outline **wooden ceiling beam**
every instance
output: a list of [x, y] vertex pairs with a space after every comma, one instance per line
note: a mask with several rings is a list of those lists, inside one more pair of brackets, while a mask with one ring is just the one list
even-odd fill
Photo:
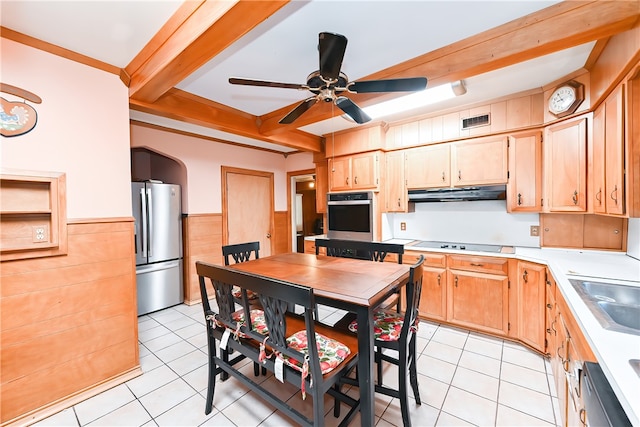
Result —
[[[495, 70], [592, 41], [605, 38], [633, 28], [640, 16], [637, 1], [565, 1], [497, 27], [365, 77], [360, 80], [426, 76], [429, 80], [428, 86], [436, 86]], [[272, 135], [319, 121], [331, 118], [331, 110], [315, 106], [290, 125], [282, 125], [277, 122], [298, 104], [293, 104], [261, 116], [260, 132], [265, 135]], [[359, 105], [364, 106], [389, 97], [389, 94], [368, 94], [364, 95], [350, 94], [350, 98]]]
[[295, 129], [277, 135], [267, 136], [260, 134], [258, 127], [258, 117], [249, 114], [178, 89], [173, 88], [168, 91], [156, 101], [152, 103], [130, 98], [130, 109], [213, 129], [288, 147], [307, 152], [322, 152], [321, 138]]
[[125, 68], [126, 74], [130, 76], [129, 97], [143, 103], [152, 103], [169, 90], [194, 72], [288, 3], [291, 0], [266, 1], [213, 0], [185, 2], [131, 63]]

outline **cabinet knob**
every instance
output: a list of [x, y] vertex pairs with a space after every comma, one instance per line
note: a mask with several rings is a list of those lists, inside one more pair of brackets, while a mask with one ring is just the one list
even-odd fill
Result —
[[455, 275], [454, 282], [455, 287], [458, 287], [458, 277], [456, 276]]
[[397, 202], [398, 206], [399, 208], [401, 205], [401, 200], [399, 197]]
[[[437, 276], [437, 283], [439, 287], [441, 284], [441, 276], [439, 273]], [[457, 277], [456, 280], [457, 282]]]
[[578, 203], [578, 194], [577, 190], [575, 191], [574, 192], [572, 198], [574, 205], [577, 205]]
[[599, 205], [601, 206], [602, 204], [602, 191], [601, 187], [597, 193], [596, 192], [595, 198]]
[[528, 283], [528, 272], [526, 269], [523, 274], [523, 279], [525, 283]]
[[348, 184], [349, 186], [349, 177], [347, 177], [345, 181], [347, 186]]
[[460, 182], [461, 178], [461, 170], [459, 170], [458, 173], [458, 179]]
[[354, 179], [354, 184], [357, 185], [358, 183], [357, 176], [355, 176]]
[[518, 193], [517, 198], [517, 203], [518, 205], [522, 205], [522, 197], [521, 193]]
[[442, 182], [445, 182], [445, 173], [443, 170], [442, 175]]

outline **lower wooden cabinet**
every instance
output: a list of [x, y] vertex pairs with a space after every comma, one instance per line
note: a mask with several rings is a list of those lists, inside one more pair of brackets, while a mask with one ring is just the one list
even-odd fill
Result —
[[[315, 241], [313, 240], [305, 240], [304, 243], [304, 253], [311, 254], [315, 255], [316, 251]], [[322, 255], [326, 255], [326, 248], [320, 248], [320, 252], [318, 252]]]
[[517, 286], [515, 286], [517, 306], [517, 335], [518, 339], [536, 349], [542, 352], [545, 348], [545, 322], [546, 318], [545, 309], [545, 285], [546, 267], [539, 264], [522, 261], [518, 261], [517, 272]]
[[450, 255], [448, 261], [449, 267], [447, 285], [447, 321], [461, 326], [504, 336], [509, 332], [509, 312], [508, 308], [509, 294], [508, 259], [473, 256], [466, 256]]

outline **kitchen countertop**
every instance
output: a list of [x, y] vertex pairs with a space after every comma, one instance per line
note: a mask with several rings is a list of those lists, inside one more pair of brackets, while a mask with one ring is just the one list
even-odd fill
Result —
[[629, 359], [640, 359], [640, 336], [604, 329], [572, 286], [568, 279], [585, 278], [640, 287], [640, 261], [623, 253], [591, 250], [577, 250], [546, 248], [534, 248], [514, 247], [514, 253], [493, 253], [423, 248], [406, 245], [405, 250], [512, 258], [548, 265], [559, 289], [618, 398], [632, 425], [640, 425], [640, 379], [629, 363]]

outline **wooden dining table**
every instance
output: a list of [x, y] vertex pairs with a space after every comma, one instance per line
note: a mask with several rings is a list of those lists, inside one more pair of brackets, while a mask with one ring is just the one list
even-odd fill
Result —
[[317, 303], [355, 313], [359, 326], [358, 330], [369, 333], [358, 333], [358, 376], [361, 402], [361, 426], [372, 426], [375, 422], [374, 407], [375, 409], [374, 351], [373, 312], [390, 294], [408, 282], [410, 266], [388, 262], [374, 262], [362, 260], [298, 253], [284, 253], [236, 264], [231, 267], [239, 270], [261, 276], [285, 281], [313, 288]]

